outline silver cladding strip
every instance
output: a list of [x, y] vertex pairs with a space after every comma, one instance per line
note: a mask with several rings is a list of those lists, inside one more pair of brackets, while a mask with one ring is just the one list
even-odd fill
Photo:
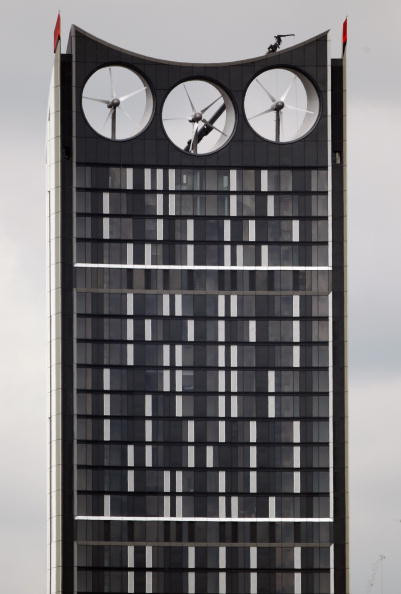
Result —
[[254, 522], [258, 523], [263, 522], [271, 522], [292, 523], [296, 522], [315, 523], [329, 523], [333, 522], [333, 518], [282, 518], [278, 517], [272, 518], [259, 518], [247, 517], [233, 518], [229, 517], [225, 518], [195, 517], [160, 517], [154, 516], [150, 517], [138, 516], [127, 516], [123, 517], [115, 516], [75, 516], [75, 520], [88, 521], [154, 521], [167, 522], [171, 521], [178, 522], [238, 522], [242, 523], [247, 522]]

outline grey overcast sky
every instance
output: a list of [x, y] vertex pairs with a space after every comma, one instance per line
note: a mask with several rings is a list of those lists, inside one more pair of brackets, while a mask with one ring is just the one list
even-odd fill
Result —
[[[341, 23], [347, 14], [349, 19], [348, 72], [349, 226], [350, 449], [351, 585], [353, 594], [366, 594], [373, 563], [380, 554], [384, 554], [384, 594], [399, 594], [401, 579], [401, 447], [400, 424], [401, 410], [400, 227], [401, 49], [401, 4], [396, 0], [336, 0], [279, 0], [201, 0], [62, 0], [12, 1], [3, 5], [0, 27], [1, 83], [0, 131], [2, 176], [0, 231], [0, 330], [1, 398], [0, 447], [0, 591], [5, 594], [44, 594], [46, 586], [46, 344], [44, 143], [47, 99], [52, 60], [52, 35], [58, 8], [62, 13], [63, 50], [72, 23], [103, 39], [133, 51], [162, 58], [187, 61], [225, 61], [261, 55], [276, 33], [296, 33], [296, 43], [331, 28], [333, 57], [340, 57]], [[370, 593], [380, 593], [378, 579]]]

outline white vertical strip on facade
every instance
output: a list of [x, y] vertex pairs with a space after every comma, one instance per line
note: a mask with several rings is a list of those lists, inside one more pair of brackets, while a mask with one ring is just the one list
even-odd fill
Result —
[[260, 175], [261, 175], [260, 184], [261, 190], [262, 192], [266, 192], [268, 190], [267, 175], [267, 170], [261, 170]]
[[194, 320], [187, 320], [187, 338], [188, 342], [193, 342], [194, 340]]
[[180, 294], [176, 294], [175, 297], [175, 315], [178, 316], [182, 316], [182, 295]]
[[225, 365], [225, 345], [218, 345], [218, 366], [220, 367], [224, 367]]
[[103, 220], [103, 239], [110, 239], [110, 230], [109, 219], [108, 217], [104, 217]]
[[145, 319], [145, 341], [151, 341], [152, 339], [152, 320], [150, 319]]
[[187, 456], [188, 458], [187, 465], [189, 468], [193, 468], [194, 466], [195, 452], [194, 447], [192, 444], [191, 446], [187, 446]]
[[219, 518], [225, 518], [226, 516], [226, 507], [225, 498], [224, 496], [220, 496], [218, 497], [219, 505]]
[[145, 243], [144, 248], [144, 263], [146, 266], [150, 266], [152, 263], [152, 245], [149, 243]]
[[231, 386], [231, 392], [237, 392], [238, 388], [238, 373], [236, 370], [232, 370], [230, 374]]
[[135, 471], [130, 469], [130, 470], [127, 471], [127, 488], [128, 492], [134, 492], [135, 490]]
[[170, 390], [170, 370], [168, 369], [164, 369], [163, 372], [163, 391], [165, 392], [169, 392]]
[[262, 245], [261, 248], [261, 266], [268, 266], [268, 245]]
[[237, 368], [238, 360], [238, 346], [236, 345], [231, 345], [230, 348], [230, 366], [235, 368], [236, 366]]
[[157, 219], [157, 230], [156, 228], [157, 233], [156, 236], [157, 240], [163, 240], [163, 229], [164, 225], [163, 224], [163, 219]]
[[176, 491], [177, 493], [181, 493], [182, 491], [182, 470], [179, 470], [175, 472], [176, 478]]
[[274, 201], [275, 203], [275, 196], [273, 195], [268, 195], [267, 202], [267, 216], [269, 217], [273, 217], [275, 214]]
[[194, 442], [195, 438], [195, 433], [194, 420], [188, 420], [187, 423], [187, 441], [190, 442]]
[[237, 295], [231, 295], [230, 298], [230, 313], [231, 317], [237, 317], [237, 313], [238, 307], [237, 305], [238, 301]]
[[219, 370], [218, 373], [218, 392], [225, 392], [225, 371], [223, 370]]
[[250, 493], [256, 493], [257, 491], [257, 475], [256, 471], [251, 471], [249, 474], [250, 485], [249, 490]]
[[268, 500], [269, 504], [269, 518], [275, 518], [276, 516], [276, 497], [274, 496], [269, 496]]
[[230, 170], [230, 190], [231, 192], [235, 192], [237, 189], [237, 171], [235, 170]]
[[293, 298], [293, 317], [299, 317], [300, 315], [300, 296], [298, 295], [294, 295]]
[[293, 421], [293, 442], [296, 443], [300, 443], [301, 439], [300, 432], [300, 422], [298, 419], [297, 421]]
[[275, 371], [273, 370], [269, 370], [268, 373], [268, 392], [275, 392]]
[[295, 573], [294, 574], [294, 594], [301, 594], [302, 590], [301, 572], [297, 572]]
[[294, 347], [293, 345], [293, 367], [300, 367], [300, 347], [299, 345], [295, 345]]
[[226, 472], [224, 471], [219, 471], [219, 493], [225, 493], [226, 489]]
[[127, 315], [133, 315], [134, 313], [134, 301], [133, 294], [131, 293], [127, 293], [126, 297], [127, 301], [126, 307]]
[[126, 347], [127, 355], [126, 353], [127, 366], [131, 366], [134, 365], [134, 345], [132, 344], [127, 344]]
[[110, 516], [111, 514], [111, 499], [109, 494], [105, 494], [104, 497], [104, 506], [103, 504], [104, 512], [104, 516]]
[[249, 450], [250, 452], [250, 467], [252, 468], [256, 468], [257, 466], [257, 450], [256, 446], [250, 446]]
[[133, 255], [134, 253], [134, 247], [132, 243], [127, 243], [126, 246], [126, 259], [127, 265], [133, 265], [134, 263]]
[[170, 345], [166, 344], [164, 344], [163, 347], [163, 366], [165, 366], [169, 367], [170, 365]]
[[218, 341], [220, 342], [224, 342], [225, 340], [225, 321], [223, 320], [218, 320], [217, 325], [218, 323]]
[[159, 190], [163, 190], [163, 169], [157, 169], [156, 174], [156, 189]]
[[224, 266], [231, 266], [231, 246], [226, 244], [224, 246]]
[[181, 367], [182, 365], [182, 345], [175, 345], [175, 366], [177, 367]]
[[103, 390], [105, 391], [109, 391], [110, 389], [110, 369], [108, 368], [104, 368], [103, 371]]
[[231, 517], [234, 518], [238, 518], [238, 496], [232, 496], [231, 499]]
[[293, 467], [296, 468], [300, 468], [301, 465], [300, 448], [301, 447], [297, 446], [293, 448]]
[[248, 237], [248, 241], [253, 242], [255, 241], [256, 235], [256, 231], [255, 220], [249, 220], [248, 224], [249, 232]]
[[156, 213], [158, 216], [162, 216], [164, 212], [163, 209], [163, 195], [161, 194], [157, 194], [156, 203]]
[[293, 473], [293, 487], [294, 493], [300, 493], [301, 489], [301, 476], [299, 471]]
[[230, 220], [226, 219], [224, 221], [224, 241], [229, 242], [231, 239], [231, 227]]
[[268, 398], [268, 417], [271, 418], [275, 418], [276, 414], [275, 409], [276, 411], [276, 405], [275, 401], [276, 399], [274, 395], [269, 395]]
[[169, 215], [173, 216], [173, 215], [177, 214], [175, 212], [175, 194], [170, 194], [169, 197]]
[[236, 264], [237, 266], [242, 267], [243, 265], [243, 246], [241, 245], [237, 245], [236, 248]]
[[328, 297], [329, 317], [329, 367], [328, 371], [329, 387], [329, 468], [330, 509], [330, 518], [333, 518], [334, 514], [334, 476], [333, 478], [334, 466], [333, 439], [333, 312], [332, 293], [330, 293]]
[[300, 321], [298, 320], [294, 320], [293, 323], [293, 342], [300, 342]]
[[144, 189], [146, 190], [150, 190], [151, 188], [151, 169], [147, 168], [145, 168], [144, 171]]
[[237, 196], [235, 195], [230, 195], [230, 217], [237, 216]]
[[104, 419], [103, 422], [103, 440], [106, 441], [110, 441], [110, 419]]
[[297, 546], [295, 546], [294, 549], [294, 569], [301, 569], [301, 547]]
[[169, 190], [174, 190], [176, 189], [175, 174], [175, 169], [170, 169], [168, 170]]
[[135, 566], [135, 547], [131, 545], [128, 545], [127, 550], [127, 563], [129, 568], [134, 568]]
[[235, 393], [233, 396], [232, 394], [230, 399], [231, 403], [231, 417], [233, 418], [237, 418], [238, 416], [238, 397]]
[[331, 544], [330, 547], [330, 594], [334, 594], [335, 590], [334, 569], [335, 569], [334, 558], [334, 544]]
[[251, 443], [255, 443], [257, 440], [257, 425], [255, 420], [251, 420], [250, 422], [249, 420], [249, 440]]
[[188, 219], [187, 222], [187, 241], [194, 241], [194, 220], [192, 219]]
[[194, 246], [193, 244], [189, 244], [186, 246], [187, 250], [187, 265], [189, 266], [193, 266], [194, 264]]
[[292, 241], [295, 242], [299, 242], [299, 220], [293, 220], [292, 223]]
[[162, 312], [163, 316], [169, 316], [170, 314], [170, 295], [168, 294], [163, 294], [162, 297]]
[[219, 395], [218, 398], [218, 415], [221, 419], [221, 417], [225, 417], [225, 396], [223, 395]]
[[152, 395], [150, 394], [146, 394], [145, 397], [145, 416], [148, 417], [152, 417]]
[[195, 573], [193, 572], [188, 572], [188, 594], [195, 594]]
[[134, 337], [134, 323], [133, 319], [127, 319], [126, 324], [126, 332], [127, 340], [129, 341], [133, 341]]
[[152, 446], [150, 445], [145, 445], [145, 466], [148, 467], [152, 467], [153, 460], [151, 459], [153, 458], [152, 453]]
[[127, 168], [126, 171], [126, 189], [130, 190], [133, 189], [133, 168]]
[[256, 342], [256, 320], [249, 320], [249, 342]]
[[108, 192], [103, 192], [102, 196], [103, 200], [103, 214], [108, 214], [110, 213], [109, 194]]
[[134, 446], [133, 444], [129, 444], [128, 446], [127, 444], [127, 466], [134, 466], [135, 462], [134, 453]]
[[209, 445], [207, 445], [206, 448], [206, 466], [209, 468], [213, 468], [213, 462], [214, 464], [213, 457], [213, 446]]
[[[133, 571], [129, 571], [128, 574], [128, 594], [134, 594], [135, 592], [135, 572]], [[135, 547], [130, 547], [133, 548]]]
[[106, 416], [110, 416], [110, 394], [108, 393], [104, 393], [103, 396], [103, 415]]
[[220, 317], [224, 317], [225, 315], [225, 296], [219, 294], [218, 297], [218, 316]]
[[177, 394], [175, 400], [175, 413], [177, 417], [182, 417], [182, 395]]
[[226, 427], [225, 425], [225, 421], [218, 421], [219, 433], [219, 441], [220, 443], [224, 443], [226, 440], [226, 435], [225, 431]]

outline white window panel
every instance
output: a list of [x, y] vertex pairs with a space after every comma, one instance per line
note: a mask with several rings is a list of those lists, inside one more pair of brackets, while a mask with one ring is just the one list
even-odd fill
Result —
[[226, 475], [225, 471], [219, 471], [219, 492], [221, 493], [225, 493], [226, 489]]
[[110, 390], [110, 369], [108, 368], [104, 368], [103, 371], [103, 389], [106, 391]]
[[127, 327], [127, 340], [131, 340], [131, 342], [134, 338], [134, 323], [133, 319], [127, 319], [127, 323], [126, 321]]
[[250, 478], [250, 493], [256, 493], [257, 491], [257, 475], [256, 471], [252, 471], [251, 470], [249, 480]]
[[249, 220], [248, 225], [249, 230], [248, 237], [248, 241], [250, 241], [254, 242], [255, 240], [256, 235], [255, 228], [256, 228], [255, 224], [255, 220]]
[[157, 169], [156, 176], [156, 189], [159, 190], [163, 190], [163, 170], [161, 169]]
[[178, 517], [182, 517], [182, 498], [181, 496], [177, 496], [176, 499], [176, 516]]
[[[127, 549], [128, 567], [132, 568], [135, 567], [135, 554], [134, 556], [135, 551], [135, 547], [131, 545], [128, 545]], [[134, 575], [133, 571], [132, 573], [131, 571], [132, 575]]]
[[299, 220], [293, 220], [292, 223], [292, 240], [295, 242], [299, 242]]
[[187, 241], [194, 241], [194, 220], [190, 219], [188, 219], [187, 222]]
[[108, 393], [104, 393], [103, 398], [103, 415], [106, 416], [110, 416], [110, 394]]
[[110, 516], [111, 514], [111, 505], [110, 496], [111, 495], [108, 494], [104, 495], [104, 510], [103, 515], [106, 516]]
[[253, 569], [257, 569], [257, 547], [250, 547], [250, 568]]
[[193, 572], [188, 572], [188, 594], [195, 594], [195, 573]]
[[220, 546], [219, 549], [219, 569], [225, 569], [226, 567], [226, 547], [222, 546]]
[[109, 193], [107, 192], [103, 192], [103, 214], [108, 214], [110, 213], [109, 202]]
[[241, 245], [237, 245], [236, 248], [236, 254], [237, 266], [243, 266], [243, 246]]
[[153, 581], [152, 576], [152, 572], [147, 571], [146, 574], [146, 585], [145, 590], [146, 594], [152, 594], [152, 583]]
[[175, 194], [170, 194], [169, 197], [169, 215], [175, 215]]
[[261, 265], [264, 266], [268, 266], [268, 245], [262, 245], [261, 248]]
[[267, 174], [267, 170], [261, 170], [260, 175], [260, 184], [261, 190], [262, 192], [266, 192], [268, 189], [268, 183]]
[[256, 340], [256, 321], [254, 320], [249, 320], [249, 342], [255, 342]]
[[238, 373], [236, 370], [232, 370], [230, 374], [231, 390], [231, 392], [236, 392], [238, 388]]
[[176, 411], [176, 416], [178, 417], [182, 417], [182, 396], [180, 395], [176, 395], [175, 401]]
[[144, 189], [146, 190], [150, 190], [151, 188], [151, 169], [147, 168], [145, 168], [144, 173]]
[[195, 455], [194, 446], [192, 445], [187, 447], [187, 453], [188, 461], [187, 465], [189, 468], [193, 468], [194, 466], [194, 459]]
[[206, 465], [208, 468], [212, 468], [213, 466], [213, 446], [208, 445], [207, 447], [206, 445]]
[[163, 365], [166, 366], [170, 366], [170, 346], [171, 345], [165, 344], [163, 346]]
[[268, 392], [275, 392], [275, 371], [273, 370], [269, 370], [268, 373]]
[[145, 420], [145, 439], [147, 442], [151, 442], [152, 440], [152, 420]]
[[294, 320], [293, 323], [293, 342], [300, 342], [300, 321], [298, 320]]
[[294, 346], [293, 347], [293, 367], [300, 367], [300, 346], [298, 345]]
[[188, 568], [195, 568], [195, 547], [191, 546], [189, 546], [187, 550], [188, 557], [188, 561], [187, 562]]
[[219, 417], [225, 417], [225, 396], [218, 396], [218, 413]]
[[161, 194], [157, 194], [156, 215], [163, 215], [163, 195]]
[[195, 436], [194, 420], [188, 420], [187, 423], [187, 441], [190, 442], [194, 442]]
[[164, 500], [163, 513], [164, 517], [170, 517], [171, 513], [170, 512], [170, 496], [164, 496]]
[[250, 446], [250, 466], [251, 468], [255, 468], [257, 465], [257, 450], [256, 446]]
[[226, 439], [225, 438], [226, 431], [224, 430], [226, 429], [225, 425], [225, 421], [219, 421], [219, 441], [220, 443], [224, 443]]
[[192, 244], [188, 244], [187, 247], [187, 265], [189, 266], [193, 266], [194, 264], [194, 245]]
[[218, 316], [220, 317], [224, 317], [225, 315], [225, 296], [223, 295], [218, 295]]
[[127, 168], [126, 171], [126, 189], [133, 189], [133, 168]]
[[175, 345], [175, 366], [177, 367], [181, 367], [182, 365], [182, 345]]
[[163, 471], [163, 478], [164, 486], [164, 490], [166, 493], [170, 492], [170, 471], [166, 470], [168, 471]]
[[226, 244], [225, 246], [224, 244], [224, 266], [231, 266], [231, 246]]
[[231, 499], [231, 517], [234, 518], [238, 518], [238, 496], [232, 496]]
[[251, 443], [255, 443], [257, 439], [257, 425], [255, 420], [251, 420], [250, 422], [249, 420], [249, 438]]
[[231, 295], [230, 298], [230, 315], [233, 317], [237, 317], [237, 307], [238, 302], [237, 295]]
[[127, 488], [128, 492], [134, 492], [135, 490], [135, 471], [133, 470], [128, 470], [127, 473]]
[[293, 442], [296, 443], [300, 443], [300, 421], [293, 421]]
[[225, 367], [225, 346], [223, 345], [218, 345], [218, 366], [221, 367]]
[[237, 216], [237, 196], [235, 195], [230, 195], [230, 216]]
[[152, 446], [150, 445], [146, 445], [145, 448], [145, 466], [148, 467], [152, 467]]
[[163, 240], [163, 227], [164, 227], [163, 223], [163, 219], [157, 219], [157, 236], [156, 234], [157, 240]]
[[167, 370], [163, 370], [163, 391], [167, 392], [170, 391], [170, 371], [168, 368]]
[[300, 472], [294, 472], [293, 475], [293, 481], [294, 489], [294, 493], [300, 493], [301, 489], [300, 476]]
[[230, 220], [225, 219], [224, 222], [224, 241], [228, 242], [229, 241], [231, 240], [231, 225]]
[[128, 265], [132, 265], [133, 263], [133, 244], [129, 243], [127, 243], [126, 246], [126, 261]]
[[134, 365], [134, 345], [132, 344], [127, 344], [126, 349], [127, 349], [127, 353], [126, 357], [127, 361], [127, 365], [130, 366]]
[[181, 491], [182, 493], [182, 471], [180, 470], [178, 471], [176, 471], [176, 492], [180, 493]]
[[269, 195], [268, 197], [267, 210], [267, 214], [270, 218], [270, 216], [274, 216], [275, 212], [274, 205], [275, 198], [274, 195]]
[[294, 547], [294, 569], [301, 569], [301, 547]]
[[104, 217], [103, 220], [103, 239], [108, 239], [110, 238], [109, 227], [109, 219], [108, 217]]
[[178, 316], [182, 316], [182, 295], [180, 294], [176, 294], [175, 297], [175, 315]]
[[[128, 594], [134, 594], [135, 590], [135, 572], [131, 571], [129, 571], [128, 574]], [[133, 548], [135, 547], [130, 547]]]
[[162, 297], [162, 312], [164, 316], [169, 316], [170, 314], [170, 295], [168, 294], [163, 294]]
[[145, 341], [151, 341], [152, 339], [152, 320], [150, 319], [145, 319]]
[[135, 462], [134, 461], [134, 446], [133, 444], [129, 444], [128, 446], [127, 444], [127, 465], [130, 466], [134, 466]]
[[294, 295], [293, 298], [293, 317], [299, 317], [300, 315], [300, 296], [298, 295]]
[[188, 342], [193, 342], [194, 340], [194, 320], [187, 320], [187, 338]]
[[302, 590], [302, 586], [301, 575], [303, 574], [296, 572], [298, 573], [294, 573], [294, 594], [301, 594]]
[[218, 320], [218, 341], [220, 342], [224, 342], [225, 340], [225, 321], [223, 320]]
[[276, 498], [275, 496], [271, 496], [268, 498], [269, 502], [269, 518], [275, 518], [276, 516]]
[[230, 170], [230, 191], [236, 191], [237, 189], [237, 172], [235, 169], [231, 169], [233, 170]]
[[237, 363], [238, 357], [237, 358], [238, 353], [238, 349], [237, 345], [231, 345], [230, 350], [230, 366], [233, 367], [237, 367]]
[[175, 190], [175, 169], [169, 169], [168, 173], [169, 183], [169, 190]]
[[230, 401], [231, 399], [231, 417], [233, 418], [237, 418], [238, 416], [238, 399], [237, 395], [232, 395]]
[[250, 575], [250, 594], [257, 594], [258, 590], [257, 589], [257, 573], [255, 572], [251, 572]]
[[126, 297], [127, 301], [126, 307], [127, 309], [127, 315], [133, 315], [134, 311], [134, 301], [133, 294], [131, 293], [127, 293]]

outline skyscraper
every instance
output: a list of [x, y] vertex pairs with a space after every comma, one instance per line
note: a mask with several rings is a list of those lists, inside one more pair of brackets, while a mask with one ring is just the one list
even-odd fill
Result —
[[50, 346], [49, 443], [49, 593], [72, 593], [345, 594], [347, 587], [346, 456], [346, 312], [344, 80], [342, 59], [330, 59], [327, 32], [290, 48], [251, 59], [221, 64], [187, 64], [146, 57], [110, 45], [73, 26], [66, 53], [62, 53], [57, 28], [48, 120], [48, 199]]

